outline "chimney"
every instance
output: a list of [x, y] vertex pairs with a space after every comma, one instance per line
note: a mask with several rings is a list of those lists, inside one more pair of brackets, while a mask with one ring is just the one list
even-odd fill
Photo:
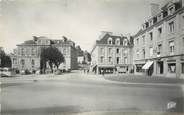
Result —
[[160, 9], [159, 11], [159, 4], [151, 3], [150, 6], [150, 10], [151, 16], [154, 16], [159, 13]]

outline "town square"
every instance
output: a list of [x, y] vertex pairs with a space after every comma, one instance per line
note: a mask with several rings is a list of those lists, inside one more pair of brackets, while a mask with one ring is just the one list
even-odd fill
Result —
[[0, 0], [0, 99], [0, 111], [2, 115], [180, 115], [184, 114], [184, 0], [107, 0], [34, 0], [30, 1], [18, 0]]

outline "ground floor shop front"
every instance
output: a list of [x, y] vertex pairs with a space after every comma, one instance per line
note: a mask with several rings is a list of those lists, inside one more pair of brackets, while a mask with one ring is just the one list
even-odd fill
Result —
[[161, 57], [157, 58], [144, 60], [136, 60], [134, 65], [135, 71], [134, 69], [135, 74], [151, 76], [159, 76], [175, 78], [184, 78], [184, 55], [179, 55], [175, 56]]
[[133, 66], [129, 64], [122, 64], [120, 65], [95, 65], [92, 69], [93, 72], [97, 74], [115, 74], [117, 73], [124, 74], [122, 73], [126, 74], [131, 73], [133, 71], [132, 68]]

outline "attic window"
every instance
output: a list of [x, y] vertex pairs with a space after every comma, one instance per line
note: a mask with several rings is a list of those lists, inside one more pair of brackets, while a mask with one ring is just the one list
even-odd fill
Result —
[[170, 7], [168, 11], [170, 16], [171, 15], [174, 13], [175, 9], [175, 7], [173, 6], [171, 7]]
[[111, 46], [112, 42], [112, 38], [109, 38], [108, 40], [108, 44], [110, 44]]
[[128, 42], [126, 38], [123, 42], [124, 46], [127, 46], [128, 44]]
[[118, 39], [120, 38], [116, 39], [116, 45], [120, 45], [120, 39]]

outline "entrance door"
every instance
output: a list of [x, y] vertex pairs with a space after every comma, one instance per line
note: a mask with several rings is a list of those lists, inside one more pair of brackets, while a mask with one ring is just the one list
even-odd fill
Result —
[[157, 69], [157, 73], [159, 74], [163, 74], [164, 70], [164, 66], [163, 61], [159, 61], [158, 63], [157, 61], [157, 66], [158, 64]]

